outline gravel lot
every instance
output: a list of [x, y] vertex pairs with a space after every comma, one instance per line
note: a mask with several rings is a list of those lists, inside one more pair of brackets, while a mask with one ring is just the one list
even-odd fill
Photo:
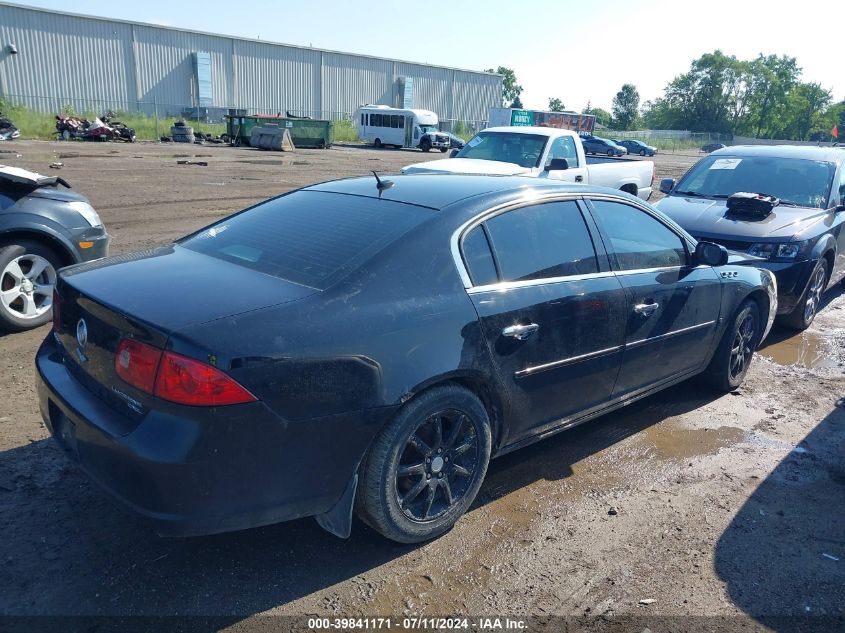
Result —
[[[630, 616], [697, 616], [672, 630], [690, 630], [695, 622], [745, 630], [785, 630], [798, 622], [766, 620], [778, 616], [845, 616], [845, 297], [839, 288], [828, 293], [825, 307], [811, 330], [797, 337], [776, 328], [740, 391], [719, 398], [692, 381], [494, 462], [475, 506], [447, 536], [419, 547], [391, 544], [357, 521], [347, 542], [326, 534], [310, 519], [227, 535], [179, 540], [162, 539], [94, 487], [52, 444], [39, 416], [33, 386], [33, 356], [48, 327], [27, 333], [0, 335], [0, 615], [220, 615], [207, 629], [258, 627], [258, 614], [377, 615], [564, 615], [599, 625]], [[398, 168], [425, 158], [419, 152], [347, 147], [279, 154], [216, 146], [17, 142], [0, 145], [0, 162], [48, 173], [50, 162], [64, 163], [60, 175], [89, 197], [113, 236], [112, 254], [163, 243], [264, 198], [313, 182]], [[658, 154], [658, 178], [680, 175], [697, 157]], [[209, 166], [177, 165], [179, 159], [207, 161]], [[827, 629], [832, 621], [807, 621]]]

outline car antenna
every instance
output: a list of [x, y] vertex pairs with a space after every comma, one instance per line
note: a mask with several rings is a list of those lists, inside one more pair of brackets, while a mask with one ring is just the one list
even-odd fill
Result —
[[379, 192], [379, 197], [383, 191], [390, 188], [394, 185], [394, 181], [386, 180], [385, 181], [381, 180], [374, 169], [372, 172], [377, 182], [377, 188]]

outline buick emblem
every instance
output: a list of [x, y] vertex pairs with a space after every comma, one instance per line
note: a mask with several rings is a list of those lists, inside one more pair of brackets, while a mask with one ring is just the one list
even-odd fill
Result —
[[76, 338], [80, 352], [84, 349], [87, 343], [88, 339], [88, 332], [87, 325], [85, 320], [81, 318], [77, 323], [76, 334]]

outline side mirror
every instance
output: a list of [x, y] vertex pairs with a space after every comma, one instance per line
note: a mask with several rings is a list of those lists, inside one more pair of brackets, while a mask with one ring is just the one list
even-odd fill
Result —
[[845, 211], [845, 194], [840, 197], [839, 204], [836, 206], [835, 211]]
[[546, 167], [546, 171], [560, 171], [569, 169], [569, 164], [567, 159], [563, 158], [552, 158], [548, 163]]
[[457, 149], [452, 149], [449, 154], [450, 159], [451, 158], [455, 158], [459, 152], [459, 150]]
[[728, 252], [726, 248], [720, 245], [711, 242], [701, 241], [697, 243], [695, 251], [695, 257], [696, 263], [711, 266], [720, 266], [728, 263]]
[[665, 178], [660, 181], [659, 190], [665, 194], [669, 194], [673, 189], [675, 184], [675, 180], [671, 178]]

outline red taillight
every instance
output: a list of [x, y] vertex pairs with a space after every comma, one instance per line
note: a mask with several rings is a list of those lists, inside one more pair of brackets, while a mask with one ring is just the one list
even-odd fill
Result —
[[122, 339], [119, 344], [116, 353], [114, 364], [117, 375], [129, 384], [145, 392], [153, 393], [155, 384], [156, 376], [162, 354], [161, 350], [132, 339]]
[[118, 346], [115, 359], [115, 369], [118, 376], [128, 383], [143, 391], [172, 402], [195, 406], [219, 406], [257, 401], [256, 397], [235, 381], [217, 368], [188, 357], [159, 349], [132, 339], [122, 339]]
[[53, 328], [55, 331], [59, 331], [61, 323], [61, 318], [60, 299], [58, 293], [54, 288], [52, 299], [52, 318]]
[[182, 404], [198, 406], [211, 406], [226, 405], [250, 402], [258, 400], [252, 394], [231, 378], [213, 366], [201, 362], [172, 352], [165, 352], [161, 364], [155, 384], [155, 395], [160, 398]]

